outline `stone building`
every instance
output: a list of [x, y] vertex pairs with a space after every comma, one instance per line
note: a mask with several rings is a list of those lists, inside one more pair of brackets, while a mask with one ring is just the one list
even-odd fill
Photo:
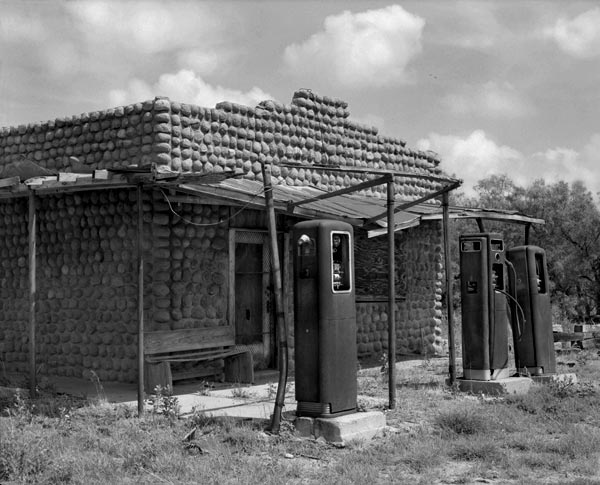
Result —
[[[376, 356], [387, 350], [386, 242], [374, 224], [362, 224], [373, 215], [385, 212], [386, 187], [384, 183], [320, 202], [295, 206], [289, 202], [353, 186], [393, 172], [396, 202], [424, 200], [453, 181], [442, 175], [436, 155], [411, 149], [401, 140], [379, 135], [376, 129], [351, 121], [346, 103], [303, 90], [296, 92], [290, 105], [267, 100], [252, 108], [222, 101], [213, 109], [175, 102], [163, 97], [118, 108], [0, 129], [0, 359], [6, 372], [26, 373], [30, 362], [28, 326], [31, 304], [28, 224], [35, 213], [37, 228], [35, 259], [35, 343], [37, 368], [42, 374], [77, 377], [92, 369], [102, 381], [135, 381], [138, 370], [138, 296], [137, 221], [140, 213], [143, 221], [143, 326], [148, 336], [192, 335], [194, 331], [229, 328], [237, 346], [251, 349], [256, 369], [275, 367], [276, 344], [269, 251], [261, 169], [264, 163], [271, 167], [282, 258], [286, 304], [291, 315], [291, 293], [289, 228], [297, 221], [314, 217], [347, 220], [356, 225], [356, 283], [359, 357]], [[442, 253], [439, 203], [433, 200], [396, 213], [396, 257], [397, 352], [431, 354], [442, 351]], [[215, 371], [211, 366], [181, 363], [181, 375]]]

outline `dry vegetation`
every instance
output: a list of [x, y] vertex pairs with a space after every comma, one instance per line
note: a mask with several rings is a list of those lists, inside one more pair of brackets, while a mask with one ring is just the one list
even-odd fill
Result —
[[[49, 395], [33, 403], [23, 398], [3, 401], [0, 421], [0, 483], [185, 483], [220, 484], [233, 483], [290, 484], [455, 483], [534, 483], [587, 484], [600, 483], [600, 360], [596, 350], [558, 356], [559, 371], [576, 373], [578, 381], [537, 386], [527, 395], [502, 397], [477, 396], [461, 393], [444, 385], [448, 361], [444, 359], [425, 360], [413, 365], [400, 365], [397, 378], [397, 409], [385, 411], [389, 428], [384, 435], [373, 440], [338, 446], [321, 441], [294, 437], [292, 422], [284, 421], [279, 436], [266, 433], [264, 422], [208, 418], [199, 411], [185, 419], [178, 418], [176, 397], [154, 396], [152, 412], [140, 419], [128, 408]], [[359, 406], [363, 409], [384, 409], [387, 402], [386, 376], [377, 368], [361, 370], [359, 380]]]

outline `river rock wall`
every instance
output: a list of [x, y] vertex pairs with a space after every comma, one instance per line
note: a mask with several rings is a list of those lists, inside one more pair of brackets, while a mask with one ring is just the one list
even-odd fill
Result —
[[[36, 206], [38, 226], [37, 248], [36, 341], [38, 367], [42, 374], [82, 377], [93, 371], [101, 381], [134, 381], [137, 376], [137, 196], [135, 191], [122, 189], [38, 197]], [[144, 215], [145, 325], [147, 331], [225, 325], [227, 309], [227, 229], [215, 226], [228, 208], [204, 205], [183, 205], [176, 216], [171, 210], [160, 192], [144, 193]], [[3, 267], [0, 290], [0, 358], [8, 371], [26, 373], [28, 369], [29, 278], [28, 245], [28, 207], [26, 199], [0, 201], [0, 251]]]
[[[442, 331], [442, 265], [441, 228], [439, 223], [424, 223], [419, 226], [402, 232], [396, 236], [395, 283], [397, 297], [395, 319], [397, 352], [404, 354], [434, 355], [443, 352]], [[387, 352], [388, 347], [387, 263], [387, 241], [383, 237], [367, 239], [359, 234], [355, 239], [357, 319], [358, 334], [357, 339], [359, 356], [365, 357]]]
[[[42, 122], [0, 129], [0, 163], [4, 165], [27, 158], [48, 169], [69, 170], [76, 163], [95, 169], [119, 168], [133, 164], [153, 164], [179, 172], [206, 172], [237, 171], [250, 179], [261, 179], [261, 165], [270, 162], [275, 181], [293, 185], [313, 185], [330, 191], [349, 186], [373, 177], [363, 173], [340, 173], [333, 169], [346, 168], [392, 170], [423, 175], [441, 175], [437, 155], [408, 148], [403, 140], [379, 135], [376, 128], [359, 124], [349, 118], [350, 113], [344, 101], [319, 96], [308, 90], [296, 91], [290, 105], [267, 100], [252, 108], [228, 102], [219, 103], [215, 108], [205, 108], [160, 98], [130, 105]], [[397, 198], [414, 199], [440, 187], [439, 182], [407, 177], [396, 180], [395, 189]], [[362, 191], [365, 195], [384, 197], [387, 189], [385, 184]], [[330, 167], [332, 171], [312, 169], [313, 163]], [[297, 167], [285, 167], [284, 163], [296, 163]]]

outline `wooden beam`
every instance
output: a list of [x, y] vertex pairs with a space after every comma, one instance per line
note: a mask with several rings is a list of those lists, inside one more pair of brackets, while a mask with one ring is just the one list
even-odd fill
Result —
[[279, 376], [277, 389], [275, 399], [274, 409], [271, 422], [271, 432], [275, 433], [279, 433], [282, 411], [285, 404], [285, 389], [287, 384], [288, 372], [288, 330], [286, 318], [286, 313], [283, 303], [283, 295], [279, 252], [277, 238], [277, 231], [271, 179], [270, 167], [266, 163], [262, 165], [262, 171], [264, 187], [265, 203], [267, 213], [267, 217], [272, 264], [271, 269], [273, 280], [276, 316], [276, 324], [278, 340], [278, 364]]
[[[388, 233], [388, 377], [389, 409], [395, 409], [396, 405], [396, 339], [395, 314], [395, 232], [391, 229]], [[395, 186], [392, 179], [387, 182], [387, 207], [388, 227], [394, 227], [394, 221]]]
[[137, 242], [138, 300], [137, 311], [138, 323], [137, 327], [138, 335], [138, 346], [137, 350], [138, 364], [138, 373], [137, 400], [138, 416], [142, 416], [144, 412], [144, 269], [143, 246], [143, 215], [142, 184], [138, 184], [137, 189]]
[[[441, 195], [455, 189], [459, 187], [461, 183], [459, 182], [455, 182], [441, 189], [426, 195], [418, 199], [398, 205], [394, 210], [394, 213], [396, 213], [440, 196]], [[387, 212], [381, 214], [368, 219], [363, 224], [366, 225], [381, 219], [386, 216]]]
[[386, 170], [347, 166], [343, 167], [337, 167], [328, 165], [300, 163], [280, 162], [278, 166], [290, 168], [297, 168], [308, 169], [318, 171], [325, 171], [347, 173], [357, 173], [379, 175], [390, 175], [394, 177], [419, 179], [449, 183], [456, 183], [461, 186], [462, 181], [454, 178], [437, 176], [417, 173], [391, 170]]
[[29, 346], [29, 375], [30, 397], [34, 400], [37, 394], [36, 363], [36, 320], [35, 316], [36, 308], [36, 239], [37, 229], [36, 198], [34, 192], [30, 189], [29, 196], [29, 213], [28, 228], [29, 250]]
[[385, 183], [390, 180], [391, 176], [383, 176], [376, 179], [358, 184], [351, 187], [346, 188], [330, 192], [325, 193], [321, 195], [301, 201], [293, 202], [288, 203], [288, 211], [292, 208], [301, 205], [342, 195], [354, 192], [368, 188]]
[[456, 381], [456, 365], [455, 346], [454, 323], [452, 287], [451, 262], [450, 240], [449, 233], [449, 197], [447, 192], [442, 195], [443, 223], [443, 240], [444, 258], [445, 276], [448, 329], [449, 365], [450, 386]]
[[476, 216], [475, 221], [477, 224], [477, 229], [479, 229], [479, 232], [485, 232], [485, 227], [483, 224], [483, 220], [481, 217], [477, 217]]

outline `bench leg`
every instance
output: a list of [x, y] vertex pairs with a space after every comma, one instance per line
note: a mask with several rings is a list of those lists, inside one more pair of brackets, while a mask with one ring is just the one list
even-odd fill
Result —
[[156, 386], [167, 388], [171, 391], [173, 390], [172, 375], [169, 361], [167, 362], [149, 363], [147, 361], [144, 365], [144, 389], [146, 394], [154, 394]]
[[227, 357], [224, 360], [224, 367], [225, 381], [227, 382], [242, 383], [254, 383], [254, 377], [253, 358], [251, 352], [245, 352], [239, 354]]

